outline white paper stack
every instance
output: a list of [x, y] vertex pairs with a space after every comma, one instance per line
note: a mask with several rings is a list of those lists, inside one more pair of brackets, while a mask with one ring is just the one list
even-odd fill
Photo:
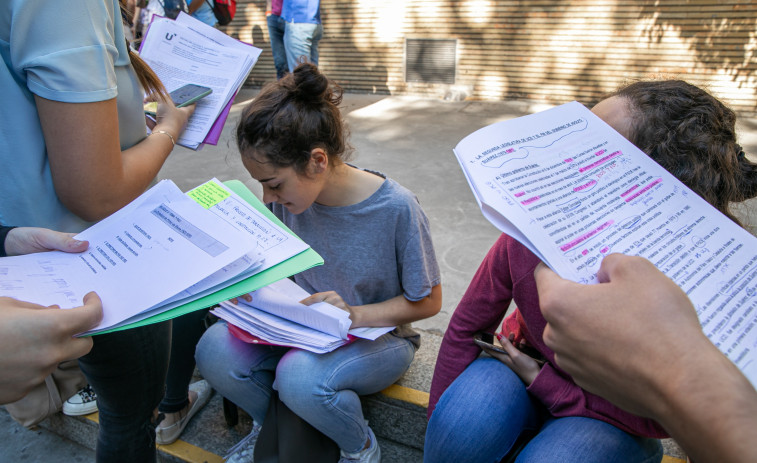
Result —
[[226, 112], [233, 97], [244, 82], [261, 53], [260, 49], [232, 38], [220, 31], [199, 21], [187, 14], [181, 13], [176, 20], [158, 17], [153, 20], [140, 49], [140, 56], [154, 70], [169, 92], [179, 88], [186, 84], [195, 84], [208, 87], [213, 90], [212, 94], [198, 102], [194, 113], [191, 117], [184, 132], [179, 138], [177, 142], [182, 145], [196, 150], [212, 130], [219, 130], [223, 127], [213, 126], [219, 116]]
[[349, 335], [369, 339], [375, 339], [379, 336], [395, 328], [389, 327], [349, 330], [351, 323], [348, 312], [327, 303], [322, 302], [307, 306], [299, 302], [310, 295], [289, 279], [284, 279], [251, 293], [252, 301], [248, 302], [240, 298], [237, 304], [223, 302], [212, 313], [265, 342], [277, 345], [295, 347], [318, 353], [329, 352], [349, 342]]

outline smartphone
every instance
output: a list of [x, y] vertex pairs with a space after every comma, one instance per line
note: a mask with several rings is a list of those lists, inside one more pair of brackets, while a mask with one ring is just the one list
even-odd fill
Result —
[[[180, 108], [192, 104], [209, 95], [212, 93], [212, 89], [202, 86], [194, 84], [188, 84], [173, 91], [169, 94], [175, 106]], [[156, 116], [158, 102], [149, 102], [144, 105], [144, 112], [154, 119]]]
[[209, 95], [212, 93], [212, 89], [210, 88], [194, 84], [188, 84], [180, 88], [170, 92], [170, 97], [177, 108], [183, 107], [192, 104]]
[[473, 339], [476, 344], [482, 347], [484, 347], [500, 353], [507, 354], [507, 352], [502, 346], [494, 344], [494, 334], [487, 332], [480, 332], [475, 334]]

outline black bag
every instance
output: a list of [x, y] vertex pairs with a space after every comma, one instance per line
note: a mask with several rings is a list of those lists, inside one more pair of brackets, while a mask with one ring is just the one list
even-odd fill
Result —
[[160, 0], [161, 5], [163, 6], [165, 18], [175, 19], [181, 11], [188, 12], [186, 4], [184, 0]]
[[254, 448], [254, 463], [332, 463], [338, 461], [340, 457], [340, 450], [335, 442], [323, 434], [293, 412], [280, 400], [277, 392], [273, 391], [263, 426]]

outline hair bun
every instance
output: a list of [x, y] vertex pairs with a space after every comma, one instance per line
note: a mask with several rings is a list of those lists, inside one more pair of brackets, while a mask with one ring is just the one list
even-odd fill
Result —
[[317, 66], [311, 63], [301, 63], [294, 69], [293, 74], [294, 86], [290, 90], [293, 98], [303, 102], [316, 103], [320, 103], [326, 100], [330, 100], [330, 84], [329, 79], [318, 70]]

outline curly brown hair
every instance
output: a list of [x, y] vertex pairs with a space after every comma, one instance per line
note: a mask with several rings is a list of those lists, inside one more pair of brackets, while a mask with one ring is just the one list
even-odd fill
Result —
[[277, 167], [292, 167], [299, 175], [304, 175], [313, 149], [322, 148], [334, 164], [346, 161], [352, 149], [347, 142], [348, 132], [338, 107], [342, 100], [342, 89], [323, 74], [312, 63], [302, 63], [280, 80], [265, 85], [257, 96], [244, 110], [237, 128], [237, 144], [242, 156], [261, 158]]
[[734, 221], [739, 223], [729, 210], [730, 203], [743, 201], [757, 196], [757, 165], [748, 160], [736, 140], [735, 126], [736, 116], [733, 111], [705, 90], [681, 80], [639, 81], [625, 86], [610, 95], [625, 98], [628, 103], [632, 121], [630, 141], [703, 198]]

